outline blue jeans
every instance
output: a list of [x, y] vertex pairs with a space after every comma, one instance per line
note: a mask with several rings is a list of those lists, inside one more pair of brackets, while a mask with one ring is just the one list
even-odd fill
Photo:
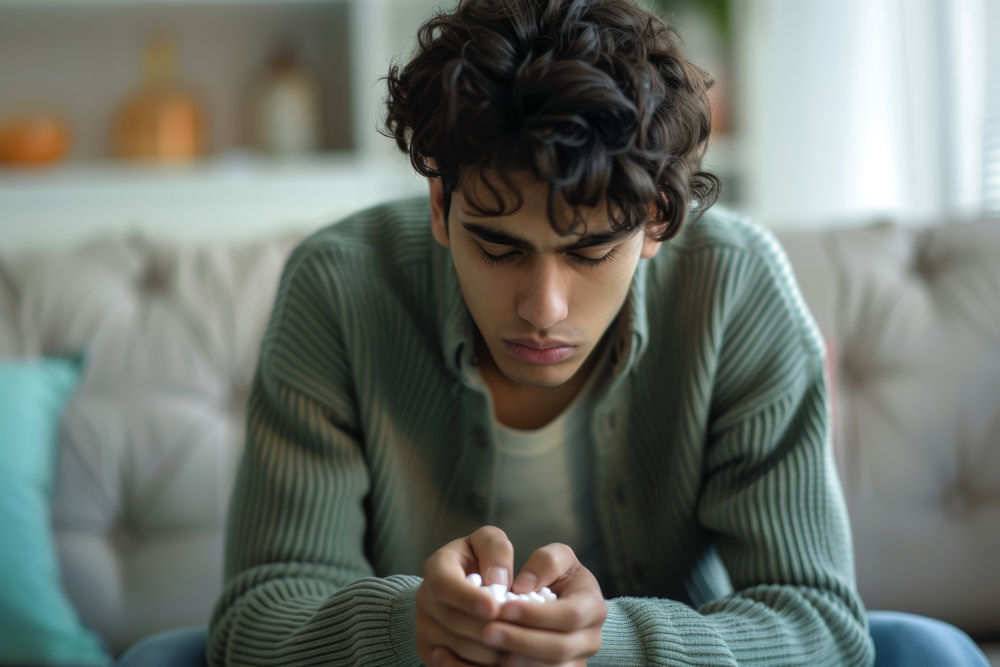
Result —
[[[876, 611], [869, 613], [870, 630], [876, 648], [876, 667], [942, 667], [946, 666], [965, 667], [990, 667], [986, 657], [973, 641], [959, 629], [941, 621], [906, 613]], [[123, 654], [116, 667], [200, 667], [207, 664], [205, 656], [206, 629], [203, 625], [162, 632], [142, 640]]]

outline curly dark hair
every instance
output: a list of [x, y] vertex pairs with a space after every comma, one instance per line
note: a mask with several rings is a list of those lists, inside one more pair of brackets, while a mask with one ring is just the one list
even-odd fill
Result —
[[[413, 167], [424, 176], [442, 178], [448, 208], [451, 193], [470, 169], [478, 171], [493, 202], [468, 202], [480, 215], [504, 215], [524, 204], [508, 173], [526, 169], [550, 186], [547, 211], [551, 226], [562, 234], [578, 232], [584, 221], [577, 207], [595, 206], [604, 200], [614, 229], [633, 229], [646, 224], [651, 236], [663, 241], [676, 235], [690, 210], [699, 216], [716, 201], [720, 190], [719, 178], [699, 168], [712, 126], [706, 90], [713, 84], [709, 75], [681, 56], [681, 39], [673, 27], [628, 0], [461, 0], [453, 12], [436, 14], [419, 28], [417, 53], [402, 70], [397, 63], [389, 69], [384, 130], [410, 158]], [[487, 173], [496, 173], [510, 191], [517, 193], [513, 209], [509, 209]], [[561, 196], [573, 212], [572, 221], [557, 221], [555, 202]]]

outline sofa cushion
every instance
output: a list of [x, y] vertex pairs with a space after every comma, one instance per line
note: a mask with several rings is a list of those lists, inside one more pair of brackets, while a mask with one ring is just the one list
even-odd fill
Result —
[[77, 361], [64, 359], [13, 360], [0, 358], [0, 545], [0, 650], [0, 664], [52, 664], [97, 665], [109, 662], [97, 636], [83, 627], [74, 608], [63, 592], [50, 521], [50, 495], [57, 461], [59, 425], [65, 404], [77, 386], [79, 367]]

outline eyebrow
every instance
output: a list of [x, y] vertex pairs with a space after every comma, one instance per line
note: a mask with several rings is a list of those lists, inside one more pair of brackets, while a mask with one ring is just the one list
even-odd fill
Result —
[[[506, 245], [531, 252], [539, 251], [531, 242], [503, 231], [483, 225], [466, 221], [461, 221], [461, 225], [471, 234], [485, 242], [500, 245]], [[624, 229], [585, 235], [573, 242], [557, 247], [555, 251], [560, 252], [572, 251], [612, 243], [631, 235], [635, 230]]]

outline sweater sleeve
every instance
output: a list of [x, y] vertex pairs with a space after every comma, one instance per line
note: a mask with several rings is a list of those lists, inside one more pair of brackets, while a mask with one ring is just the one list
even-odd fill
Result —
[[830, 444], [822, 339], [802, 299], [782, 251], [775, 244], [745, 258], [734, 270], [741, 275], [740, 288], [730, 292], [728, 302], [719, 307], [724, 314], [709, 422], [705, 438], [697, 521], [714, 543], [730, 577], [735, 592], [695, 608], [673, 600], [646, 598], [620, 598], [609, 601], [601, 650], [591, 664], [706, 664], [871, 665], [874, 655], [865, 613], [855, 585], [851, 541], [847, 513]]
[[370, 481], [355, 405], [349, 363], [337, 318], [337, 288], [322, 252], [299, 248], [288, 262], [265, 338], [248, 405], [247, 438], [231, 500], [225, 542], [225, 585], [210, 622], [208, 656], [211, 664], [420, 664], [415, 651], [415, 592], [421, 580], [411, 575], [376, 578], [364, 552], [366, 525], [365, 501]]

